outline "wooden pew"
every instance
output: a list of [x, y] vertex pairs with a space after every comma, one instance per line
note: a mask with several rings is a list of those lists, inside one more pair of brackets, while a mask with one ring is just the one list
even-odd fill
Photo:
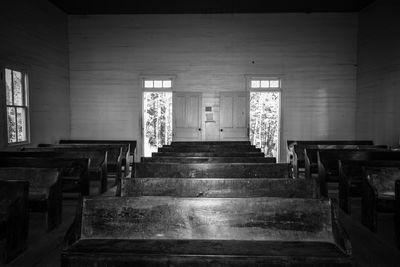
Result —
[[325, 150], [329, 149], [336, 150], [363, 150], [382, 151], [386, 152], [391, 150], [388, 150], [386, 145], [379, 145], [375, 146], [365, 145], [311, 145], [306, 147], [304, 151], [305, 173], [305, 177], [309, 177], [310, 175], [314, 173], [318, 173], [318, 165], [317, 152], [320, 150]]
[[319, 149], [317, 153], [318, 167], [318, 174], [319, 180], [321, 187], [321, 193], [323, 196], [327, 196], [327, 187], [326, 182], [338, 182], [339, 170], [339, 160], [353, 160], [364, 161], [387, 160], [400, 160], [400, 152], [386, 150], [386, 151], [373, 150], [345, 149]]
[[373, 145], [373, 141], [367, 140], [287, 140], [288, 156], [288, 161], [293, 167], [293, 172], [295, 177], [299, 177], [298, 176], [299, 171], [305, 167], [304, 149], [311, 145], [311, 146], [320, 145]]
[[251, 146], [251, 145], [250, 141], [173, 141], [172, 143], [171, 141], [171, 146], [177, 147], [180, 146], [189, 146], [208, 145], [214, 145], [233, 146], [242, 145]]
[[65, 148], [56, 149], [48, 147], [36, 148], [28, 148], [26, 147], [21, 150], [27, 152], [51, 152], [59, 155], [57, 156], [59, 157], [76, 159], [79, 158], [90, 158], [89, 173], [90, 180], [100, 181], [100, 188], [99, 193], [104, 193], [107, 189], [107, 179], [108, 175], [107, 170], [107, 157], [108, 153], [106, 149], [101, 148], [91, 149], [82, 149], [78, 148], [70, 149], [63, 149]]
[[309, 180], [302, 179], [282, 178], [244, 178], [240, 179], [232, 178], [132, 178], [124, 178], [122, 181], [122, 190], [121, 194], [123, 197], [154, 196], [192, 197], [221, 198], [246, 197], [274, 197], [297, 198], [318, 198], [320, 195], [315, 183]]
[[144, 162], [175, 163], [276, 163], [276, 157], [176, 157], [170, 156], [172, 157], [142, 157], [140, 162]]
[[89, 195], [89, 171], [90, 159], [86, 158], [63, 158], [59, 153], [47, 152], [20, 152], [0, 151], [0, 167], [13, 167], [48, 168], [54, 168], [61, 169], [62, 175], [62, 190], [67, 193], [72, 192], [76, 192], [83, 196]]
[[396, 167], [368, 167], [370, 166], [364, 168], [364, 174], [362, 196], [362, 214], [361, 219], [362, 223], [372, 231], [376, 233], [378, 226], [378, 213], [394, 213], [395, 234], [397, 246], [400, 248], [400, 166]]
[[362, 197], [362, 179], [364, 170], [364, 167], [400, 167], [400, 161], [393, 160], [389, 161], [362, 161], [340, 160], [339, 163], [339, 207], [344, 211], [349, 214], [351, 213], [351, 206], [350, 197]]
[[152, 157], [265, 157], [265, 154], [261, 152], [235, 152], [220, 151], [216, 152], [160, 152], [152, 153]]
[[[82, 143], [74, 143], [70, 142], [66, 143], [61, 142], [66, 140], [60, 140], [60, 144], [56, 146], [62, 146], [83, 147], [87, 146], [92, 147], [102, 147], [109, 148], [108, 159], [108, 171], [115, 172], [117, 171], [118, 160], [118, 156], [121, 155], [121, 165], [124, 172], [124, 176], [129, 176], [129, 168], [132, 163], [130, 145], [129, 143], [114, 143], [102, 144], [86, 143], [88, 144]], [[122, 151], [118, 150], [122, 147]]]
[[26, 242], [28, 235], [29, 224], [28, 201], [29, 182], [12, 180], [6, 181], [0, 180], [0, 259], [1, 263], [6, 264], [19, 255], [26, 247]]
[[47, 230], [49, 231], [53, 229], [61, 223], [62, 207], [61, 175], [58, 169], [38, 168], [12, 167], [5, 168], [0, 168], [0, 180], [6, 181], [10, 180], [29, 181], [29, 209], [34, 212], [46, 212]]
[[218, 152], [227, 152], [231, 153], [236, 152], [240, 152], [244, 153], [249, 152], [261, 152], [261, 148], [256, 148], [253, 146], [217, 146], [203, 145], [200, 145], [196, 146], [181, 146], [175, 147], [169, 146], [165, 146], [158, 148], [158, 152]]
[[[89, 149], [87, 150], [96, 149], [102, 149], [107, 150], [107, 171], [110, 177], [115, 177], [116, 181], [122, 178], [122, 175], [127, 176], [129, 175], [129, 161], [125, 160], [129, 157], [129, 145], [121, 144], [60, 144], [56, 145], [52, 144], [44, 144], [42, 143], [37, 146], [40, 147], [46, 147], [53, 148], [56, 150], [83, 149], [81, 150]], [[123, 161], [126, 165], [124, 167], [122, 164]], [[122, 174], [122, 170], [124, 170], [124, 174]]]
[[[137, 141], [135, 140], [92, 140], [72, 139], [61, 139], [63, 140], [59, 140], [59, 144], [125, 144], [129, 145], [129, 154], [130, 152], [129, 162], [130, 166], [134, 161], [134, 159], [136, 151]], [[125, 163], [122, 164], [125, 165]]]
[[66, 239], [67, 243], [61, 257], [62, 266], [106, 266], [111, 265], [115, 267], [128, 266], [292, 266], [352, 266], [351, 247], [346, 235], [338, 223], [336, 212], [329, 200], [291, 198], [293, 199], [260, 197], [254, 198], [185, 198], [163, 197], [132, 197], [84, 199], [82, 208], [73, 227], [68, 233]]
[[191, 164], [146, 162], [144, 163], [136, 163], [134, 177], [177, 178], [287, 178], [291, 177], [289, 165], [285, 163], [195, 163]]

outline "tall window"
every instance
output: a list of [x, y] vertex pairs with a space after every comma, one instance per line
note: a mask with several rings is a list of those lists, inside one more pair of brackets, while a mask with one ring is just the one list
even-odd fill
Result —
[[10, 144], [28, 142], [28, 131], [27, 118], [28, 114], [27, 85], [27, 80], [26, 73], [16, 70], [5, 68], [5, 80], [6, 98], [7, 120], [8, 142]]
[[281, 86], [281, 81], [278, 79], [250, 79], [248, 84], [250, 92], [250, 139], [253, 145], [259, 148], [269, 157], [276, 157], [279, 161], [280, 127], [280, 101], [281, 94], [280, 90]]

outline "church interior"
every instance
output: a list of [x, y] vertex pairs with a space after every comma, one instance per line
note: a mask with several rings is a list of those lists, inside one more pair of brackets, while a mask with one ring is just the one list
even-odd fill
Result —
[[72, 0], [2, 1], [0, 15], [0, 266], [14, 267], [159, 266], [400, 266], [400, 108], [400, 3], [390, 0], [267, 1], [255, 0], [182, 1]]

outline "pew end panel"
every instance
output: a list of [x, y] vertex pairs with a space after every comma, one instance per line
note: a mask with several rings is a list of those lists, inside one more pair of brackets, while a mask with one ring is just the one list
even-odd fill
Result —
[[26, 249], [26, 243], [28, 235], [29, 223], [29, 206], [28, 202], [29, 188], [29, 181], [18, 181], [14, 180], [4, 181], [0, 181], [0, 223], [1, 227], [0, 232], [0, 262], [6, 264], [15, 258]]
[[29, 192], [28, 196], [29, 202], [29, 209], [34, 212], [45, 212], [46, 216], [47, 231], [50, 231], [56, 227], [61, 223], [62, 209], [62, 193], [60, 169], [40, 168], [10, 167], [5, 168], [0, 168], [0, 179], [5, 180], [10, 180], [29, 181]]

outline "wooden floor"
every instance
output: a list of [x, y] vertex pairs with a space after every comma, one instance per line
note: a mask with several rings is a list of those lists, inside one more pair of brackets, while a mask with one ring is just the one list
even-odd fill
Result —
[[[396, 250], [394, 239], [394, 230], [393, 219], [390, 215], [382, 217], [379, 221], [379, 226], [378, 235], [373, 234], [360, 224], [360, 209], [361, 199], [352, 199], [352, 206], [353, 213], [350, 217], [342, 213], [339, 214], [344, 224], [345, 230], [349, 233], [352, 243], [357, 239], [357, 245], [353, 244], [353, 253], [359, 263], [355, 266], [400, 266], [400, 251]], [[0, 265], [0, 266], [25, 267], [37, 266], [44, 267], [55, 267], [60, 266], [60, 255], [64, 236], [74, 217], [77, 200], [70, 199], [63, 202], [63, 223], [59, 227], [48, 233], [45, 232], [45, 215], [38, 213], [30, 213], [30, 230], [27, 250], [12, 262], [6, 265]], [[371, 243], [375, 243], [373, 251], [371, 251]], [[334, 196], [335, 190], [329, 192]], [[363, 244], [369, 244], [364, 246]]]

